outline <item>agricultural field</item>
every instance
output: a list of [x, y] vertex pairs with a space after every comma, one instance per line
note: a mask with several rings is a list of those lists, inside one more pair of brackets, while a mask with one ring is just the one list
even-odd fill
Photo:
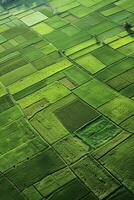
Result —
[[134, 200], [134, 195], [134, 78], [134, 0], [128, 0], [8, 0], [2, 0], [0, 4], [0, 200]]

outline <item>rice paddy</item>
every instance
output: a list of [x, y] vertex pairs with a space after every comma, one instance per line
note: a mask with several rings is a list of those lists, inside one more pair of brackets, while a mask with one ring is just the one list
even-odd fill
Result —
[[133, 135], [134, 129], [134, 37], [134, 2], [130, 0], [33, 0], [26, 1], [18, 0], [5, 2], [0, 1], [0, 200], [134, 200], [134, 178], [133, 174], [134, 162], [134, 139]]

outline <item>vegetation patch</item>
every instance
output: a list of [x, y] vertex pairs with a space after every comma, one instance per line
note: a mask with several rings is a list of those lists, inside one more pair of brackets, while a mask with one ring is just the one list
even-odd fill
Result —
[[118, 182], [98, 163], [91, 157], [88, 156], [75, 163], [72, 167], [73, 170], [80, 179], [85, 182], [85, 183], [95, 194], [98, 198], [102, 199], [112, 192], [113, 191], [115, 191], [119, 186], [119, 182]]
[[94, 109], [83, 102], [79, 100], [77, 100], [65, 106], [60, 109], [56, 110], [55, 113], [58, 118], [69, 131], [72, 132], [76, 131], [78, 129], [83, 126], [90, 121], [91, 121], [98, 117], [99, 115], [99, 113], [94, 110]]
[[[103, 157], [100, 160], [103, 165], [108, 169], [116, 176], [117, 176], [119, 180], [121, 180], [132, 192], [133, 190], [133, 182], [131, 181], [133, 178], [132, 168], [133, 168], [132, 164], [133, 160], [133, 154], [134, 156], [133, 150], [134, 152], [133, 145], [133, 141], [134, 137], [132, 135], [131, 137], [127, 139], [128, 140], [124, 142], [120, 144], [120, 145], [116, 147], [108, 153]], [[126, 163], [125, 156], [127, 156], [127, 166]]]
[[78, 136], [80, 138], [87, 144], [91, 147], [95, 149], [104, 144], [110, 140], [114, 137], [119, 133], [121, 132], [121, 129], [111, 122], [105, 118], [101, 117], [99, 118], [98, 118], [94, 121], [88, 124], [76, 133]]
[[115, 98], [115, 97], [119, 95], [113, 90], [109, 87], [108, 87], [104, 84], [97, 80], [93, 79], [74, 90], [74, 93], [79, 96], [79, 97], [85, 101], [90, 105], [96, 108], [100, 106], [110, 100]]

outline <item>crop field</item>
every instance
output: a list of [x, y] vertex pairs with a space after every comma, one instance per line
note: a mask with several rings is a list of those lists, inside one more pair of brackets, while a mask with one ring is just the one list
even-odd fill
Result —
[[134, 0], [0, 0], [0, 7], [0, 200], [134, 200], [134, 195], [134, 78]]

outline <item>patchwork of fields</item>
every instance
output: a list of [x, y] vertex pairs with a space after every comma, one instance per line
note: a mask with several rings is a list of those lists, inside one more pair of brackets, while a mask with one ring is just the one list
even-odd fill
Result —
[[[7, 5], [0, 5], [0, 200], [134, 200], [134, 195], [134, 117], [134, 0], [31, 0], [27, 1], [17, 0]], [[123, 27], [126, 21], [132, 26], [129, 31]]]

